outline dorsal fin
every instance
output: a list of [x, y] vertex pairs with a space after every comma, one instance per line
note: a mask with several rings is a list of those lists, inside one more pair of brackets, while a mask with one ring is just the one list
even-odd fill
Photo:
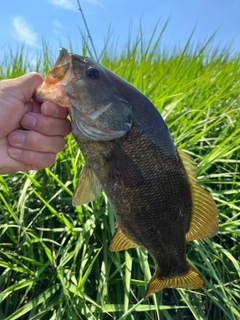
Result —
[[197, 167], [197, 165], [191, 157], [183, 151], [178, 149], [177, 150], [178, 154], [181, 159], [185, 169], [187, 172], [187, 174], [192, 176], [196, 173]]
[[109, 250], [113, 252], [125, 250], [132, 248], [136, 248], [140, 246], [138, 245], [128, 238], [122, 231], [120, 227], [116, 223], [116, 229], [113, 237], [110, 244], [109, 249]]
[[211, 195], [199, 185], [197, 181], [193, 176], [196, 171], [196, 166], [193, 160], [186, 154], [182, 151], [178, 150], [179, 157], [180, 157], [185, 168], [190, 186], [192, 198], [192, 213], [189, 231], [186, 234], [186, 240], [189, 241], [205, 238], [213, 237], [217, 232], [218, 228], [218, 215], [216, 205]]

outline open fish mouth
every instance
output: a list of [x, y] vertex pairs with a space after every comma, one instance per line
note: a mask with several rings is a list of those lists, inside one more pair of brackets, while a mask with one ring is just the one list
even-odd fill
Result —
[[41, 103], [45, 101], [49, 101], [53, 103], [58, 104], [63, 107], [71, 107], [70, 99], [66, 93], [66, 89], [68, 85], [72, 82], [75, 77], [74, 70], [73, 72], [72, 56], [66, 49], [60, 48], [59, 56], [52, 69], [48, 72], [46, 77], [44, 81], [33, 95], [32, 99]]
[[33, 99], [39, 102], [49, 101], [58, 105], [69, 108], [70, 113], [75, 131], [78, 131], [78, 135], [89, 140], [100, 141], [112, 140], [122, 137], [125, 133], [131, 129], [132, 121], [132, 107], [123, 99], [119, 99], [116, 91], [114, 100], [110, 93], [110, 97], [108, 87], [104, 92], [104, 82], [109, 81], [101, 65], [95, 66], [93, 60], [74, 54], [69, 54], [66, 49], [61, 48], [58, 59], [51, 70], [48, 73], [44, 81], [34, 94]]

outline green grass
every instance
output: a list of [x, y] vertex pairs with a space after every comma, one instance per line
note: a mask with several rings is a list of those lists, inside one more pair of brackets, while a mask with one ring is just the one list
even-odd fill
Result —
[[[41, 171], [0, 176], [0, 319], [42, 319], [46, 320], [63, 319], [140, 319], [144, 320], [163, 319], [240, 319], [240, 283], [239, 247], [240, 225], [240, 114], [239, 110], [240, 96], [240, 55], [231, 55], [228, 49], [212, 49], [211, 41], [193, 46], [190, 39], [183, 50], [169, 50], [161, 48], [161, 34], [156, 29], [148, 43], [145, 42], [140, 29], [137, 39], [129, 41], [120, 54], [113, 54], [106, 48], [101, 55], [101, 62], [106, 66], [133, 84], [149, 97], [164, 117], [177, 146], [190, 154], [198, 164], [197, 176], [201, 184], [213, 195], [219, 209], [219, 234], [213, 238], [187, 243], [188, 258], [199, 271], [206, 283], [206, 287], [198, 291], [166, 289], [144, 301], [143, 297], [148, 282], [154, 270], [153, 262], [143, 249], [135, 249], [118, 253], [109, 253], [108, 246], [114, 231], [114, 216], [104, 192], [94, 203], [74, 208], [71, 203], [72, 196], [84, 159], [71, 135], [66, 138], [66, 147], [52, 167]], [[44, 75], [53, 64], [58, 54], [49, 52], [48, 46], [43, 43], [43, 49], [33, 61], [22, 45], [17, 52], [8, 51], [1, 62], [0, 79], [15, 77], [33, 69], [30, 63], [35, 62], [34, 68]], [[84, 38], [83, 53], [92, 55]]]

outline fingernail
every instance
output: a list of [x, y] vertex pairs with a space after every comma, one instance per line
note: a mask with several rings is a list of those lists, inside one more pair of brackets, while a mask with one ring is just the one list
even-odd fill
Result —
[[14, 147], [9, 147], [8, 150], [8, 154], [12, 157], [19, 157], [22, 153], [22, 149], [12, 148]]
[[33, 128], [35, 126], [36, 122], [36, 118], [33, 116], [29, 114], [25, 114], [21, 122], [22, 126], [26, 128]]
[[57, 109], [50, 104], [48, 103], [50, 102], [44, 102], [43, 106], [42, 106], [44, 109], [44, 115], [54, 117], [58, 116], [57, 115]]
[[10, 134], [12, 135], [9, 135], [9, 139], [11, 144], [22, 144], [24, 142], [25, 138], [25, 134], [23, 132], [17, 131], [15, 131]]

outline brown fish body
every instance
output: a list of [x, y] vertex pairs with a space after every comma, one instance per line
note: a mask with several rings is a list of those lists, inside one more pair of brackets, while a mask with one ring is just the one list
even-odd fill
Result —
[[[146, 248], [154, 259], [156, 266], [156, 272], [149, 284], [146, 297], [153, 293], [166, 287], [201, 288], [204, 283], [194, 268], [187, 263], [185, 248], [186, 239], [191, 240], [211, 236], [216, 233], [217, 223], [217, 213], [215, 205], [210, 195], [199, 186], [192, 176], [194, 169], [192, 161], [175, 147], [167, 127], [161, 116], [149, 100], [135, 88], [122, 79], [89, 58], [72, 55], [70, 60], [69, 55], [65, 50], [56, 63], [53, 72], [60, 65], [60, 71], [67, 61], [71, 60], [71, 65], [74, 75], [70, 83], [61, 88], [63, 93], [62, 98], [57, 95], [56, 99], [49, 95], [45, 84], [38, 90], [36, 98], [40, 101], [49, 100], [61, 104], [65, 103], [70, 109], [73, 133], [85, 158], [87, 164], [83, 171], [73, 200], [74, 204], [81, 204], [94, 199], [99, 191], [97, 186], [101, 185], [109, 199], [117, 221], [117, 228], [110, 246], [110, 251], [117, 251], [140, 246]], [[84, 75], [91, 72], [91, 81]], [[65, 81], [61, 74], [59, 82]], [[79, 76], [80, 81], [74, 81]], [[68, 81], [72, 77], [68, 75]]]
[[[185, 235], [189, 228], [192, 206], [189, 185], [185, 171], [165, 124], [162, 118], [150, 101], [143, 96], [142, 106], [137, 105], [142, 115], [134, 117], [135, 111], [133, 107], [133, 118], [132, 129], [121, 138], [110, 141], [99, 142], [95, 141], [91, 142], [79, 138], [77, 132], [74, 135], [87, 162], [95, 173], [112, 206], [118, 224], [122, 231], [135, 243], [147, 249], [151, 254], [159, 267], [158, 275], [162, 277], [170, 277], [177, 273], [184, 274], [188, 269], [185, 252]], [[153, 124], [149, 128], [148, 123]]]

